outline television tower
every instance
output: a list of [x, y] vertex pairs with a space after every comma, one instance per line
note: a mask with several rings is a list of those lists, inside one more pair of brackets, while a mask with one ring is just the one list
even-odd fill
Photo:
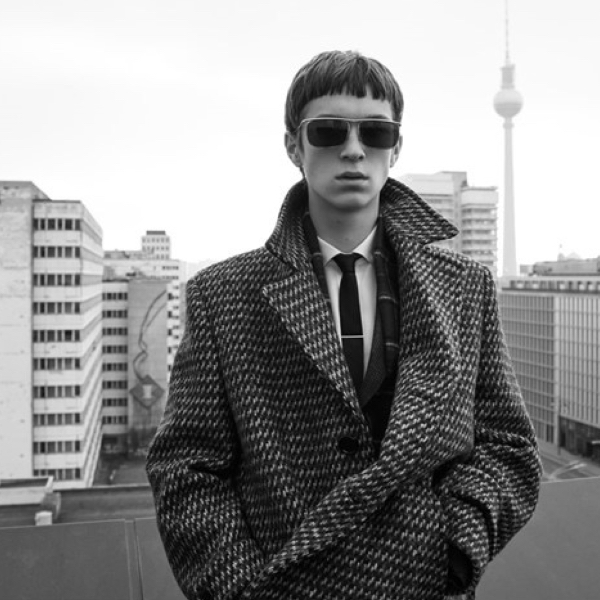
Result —
[[513, 126], [512, 118], [519, 113], [523, 105], [522, 95], [514, 88], [515, 70], [515, 65], [511, 63], [509, 53], [509, 35], [508, 0], [506, 0], [505, 9], [506, 45], [505, 65], [501, 67], [502, 75], [502, 81], [501, 88], [494, 97], [494, 108], [499, 115], [504, 118], [505, 142], [504, 189], [503, 249], [503, 259], [502, 276], [513, 276], [517, 275], [515, 211], [513, 176], [512, 133]]

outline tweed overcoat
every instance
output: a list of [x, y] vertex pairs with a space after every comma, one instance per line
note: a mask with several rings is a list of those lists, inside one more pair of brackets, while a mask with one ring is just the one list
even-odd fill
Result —
[[[488, 269], [467, 258], [428, 244], [455, 235], [456, 229], [404, 185], [389, 178], [381, 193], [380, 219], [397, 259], [400, 352], [394, 398], [386, 434], [378, 456], [354, 388], [332, 318], [312, 268], [302, 226], [307, 194], [303, 182], [293, 187], [284, 202], [274, 231], [264, 247], [201, 270], [187, 286], [187, 325], [172, 371], [167, 408], [148, 455], [147, 470], [154, 494], [160, 533], [175, 577], [188, 599], [221, 600], [434, 600], [446, 597], [449, 542], [463, 551], [473, 563], [473, 580], [467, 591], [472, 594], [486, 566], [530, 517], [538, 497], [540, 466], [534, 434], [515, 379], [501, 331], [493, 279]], [[354, 453], [344, 452], [346, 438], [356, 441]]]

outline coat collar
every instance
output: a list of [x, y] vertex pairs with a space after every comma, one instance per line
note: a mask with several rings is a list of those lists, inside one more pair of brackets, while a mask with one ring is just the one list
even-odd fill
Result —
[[[453, 225], [436, 212], [414, 192], [404, 184], [389, 177], [381, 192], [380, 199], [380, 211], [389, 238], [395, 246], [402, 240], [408, 240], [417, 245], [423, 245], [453, 237], [459, 232]], [[308, 194], [305, 181], [300, 181], [288, 192], [281, 209], [274, 231], [267, 241], [266, 247], [281, 260], [297, 270], [303, 271], [311, 268], [309, 255], [302, 225], [302, 217], [307, 210]]]
[[[400, 371], [412, 377], [399, 376], [396, 397], [410, 395], [420, 406], [413, 409], [427, 410], [427, 402], [422, 405], [423, 395], [413, 387], [422, 384], [420, 376], [431, 381], [429, 369], [433, 362], [440, 362], [440, 366], [452, 364], [451, 355], [456, 342], [460, 294], [456, 294], [458, 276], [462, 268], [459, 260], [447, 255], [442, 259], [425, 244], [444, 239], [456, 233], [456, 228], [437, 213], [402, 183], [389, 179], [381, 193], [381, 219], [397, 259], [400, 304]], [[263, 293], [290, 333], [299, 343], [318, 370], [341, 394], [352, 413], [360, 419], [362, 414], [330, 313], [313, 271], [302, 222], [307, 206], [307, 190], [303, 181], [291, 188], [284, 202], [274, 231], [266, 244], [268, 249], [291, 269], [286, 276], [264, 286]], [[452, 386], [452, 368], [441, 369], [434, 378], [449, 390]], [[406, 401], [395, 403], [410, 406]]]

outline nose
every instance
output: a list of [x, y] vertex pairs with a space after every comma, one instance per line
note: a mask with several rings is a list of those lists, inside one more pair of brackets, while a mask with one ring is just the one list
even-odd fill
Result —
[[358, 123], [350, 123], [350, 130], [348, 133], [347, 138], [342, 147], [341, 156], [343, 158], [347, 158], [351, 160], [362, 160], [365, 156], [364, 148], [359, 136]]

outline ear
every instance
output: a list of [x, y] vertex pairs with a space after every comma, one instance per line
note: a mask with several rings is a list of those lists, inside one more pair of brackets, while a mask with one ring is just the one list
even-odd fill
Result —
[[393, 148], [390, 159], [390, 167], [393, 167], [397, 161], [402, 147], [403, 142], [403, 138], [401, 134], [395, 147]]
[[284, 138], [284, 143], [288, 156], [292, 162], [295, 166], [301, 169], [302, 167], [302, 161], [301, 152], [297, 141], [297, 137], [288, 132], [286, 132]]

